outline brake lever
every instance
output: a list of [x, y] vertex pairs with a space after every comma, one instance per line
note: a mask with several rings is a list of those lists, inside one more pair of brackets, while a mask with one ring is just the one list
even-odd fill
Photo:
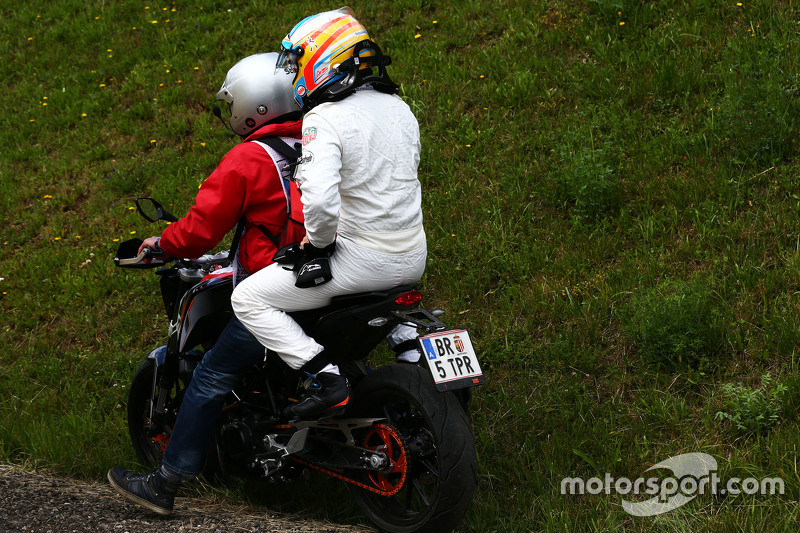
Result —
[[[155, 251], [149, 246], [145, 246], [142, 250], [136, 257], [124, 259], [119, 259], [118, 264], [120, 266], [126, 266], [140, 264], [146, 259], [155, 255]], [[154, 265], [164, 264], [165, 262], [161, 260], [155, 260], [148, 263]]]
[[141, 262], [152, 253], [152, 249], [149, 247], [144, 247], [140, 253], [135, 257], [123, 259], [119, 259], [118, 262], [119, 266], [124, 266], [137, 264]]

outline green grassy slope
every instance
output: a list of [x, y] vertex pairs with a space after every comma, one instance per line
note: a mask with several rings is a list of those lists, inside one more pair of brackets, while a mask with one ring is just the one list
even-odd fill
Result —
[[[478, 492], [463, 528], [476, 531], [752, 531], [794, 531], [800, 487], [796, 465], [800, 390], [798, 310], [800, 306], [800, 145], [799, 7], [792, 1], [511, 1], [435, 3], [406, 0], [382, 3], [354, 0], [350, 5], [393, 61], [392, 74], [422, 125], [423, 155], [420, 173], [430, 252], [425, 284], [427, 303], [448, 308], [448, 323], [469, 329], [490, 381], [476, 392], [472, 413], [480, 457]], [[154, 280], [145, 273], [116, 271], [111, 261], [118, 240], [160, 232], [132, 211], [133, 197], [151, 195], [185, 213], [199, 185], [235, 141], [208, 111], [229, 66], [246, 54], [275, 50], [282, 36], [303, 16], [340, 5], [329, 3], [68, 1], [0, 5], [0, 72], [5, 100], [0, 110], [0, 309], [0, 460], [41, 464], [72, 475], [99, 477], [112, 465], [135, 463], [126, 435], [124, 409], [126, 385], [148, 348], [161, 341], [166, 331]], [[620, 494], [569, 496], [558, 492], [565, 476], [638, 478], [651, 466], [676, 454], [706, 452], [718, 461], [720, 477], [782, 477], [784, 496], [705, 496], [660, 517], [634, 518], [622, 511]], [[313, 512], [339, 520], [359, 520], [344, 494]]]

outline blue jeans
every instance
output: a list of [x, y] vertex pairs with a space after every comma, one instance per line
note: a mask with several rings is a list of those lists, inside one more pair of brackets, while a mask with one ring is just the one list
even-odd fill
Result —
[[166, 449], [162, 464], [171, 471], [186, 479], [196, 476], [201, 472], [207, 451], [212, 441], [227, 394], [236, 387], [247, 370], [264, 359], [265, 349], [235, 316], [230, 320], [214, 346], [205, 355], [195, 370], [191, 381], [186, 390], [170, 440]]

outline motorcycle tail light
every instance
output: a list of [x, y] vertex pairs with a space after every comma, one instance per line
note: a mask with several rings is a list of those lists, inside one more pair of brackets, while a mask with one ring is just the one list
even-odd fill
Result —
[[410, 307], [415, 305], [421, 301], [422, 297], [421, 292], [417, 291], [410, 291], [401, 294], [396, 297], [395, 302], [397, 304], [406, 307]]

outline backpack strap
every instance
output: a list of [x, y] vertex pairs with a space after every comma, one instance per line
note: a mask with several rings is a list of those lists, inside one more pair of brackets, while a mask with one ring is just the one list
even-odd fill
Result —
[[245, 226], [245, 218], [243, 215], [238, 222], [235, 231], [229, 252], [228, 259], [232, 264], [238, 249], [238, 245]]
[[278, 137], [272, 136], [268, 136], [253, 140], [255, 141], [264, 143], [290, 161], [284, 168], [283, 170], [294, 169], [300, 162], [302, 156], [301, 145], [298, 141], [293, 147]]
[[[287, 202], [287, 214], [289, 225], [293, 222], [301, 224], [291, 218], [292, 213], [291, 186], [290, 181], [295, 181], [292, 175], [295, 167], [299, 165], [301, 160], [302, 154], [300, 141], [296, 143], [292, 146], [281, 138], [276, 136], [267, 136], [251, 140], [254, 142], [261, 143], [268, 146], [280, 155], [284, 157], [289, 162], [280, 169], [279, 178], [281, 182]], [[257, 225], [264, 235], [274, 244], [276, 248], [281, 248], [279, 236], [274, 234], [268, 229], [261, 225]]]
[[256, 225], [257, 228], [262, 231], [262, 233], [275, 245], [276, 249], [280, 248], [280, 242], [278, 236], [272, 233], [269, 229], [262, 225]]

